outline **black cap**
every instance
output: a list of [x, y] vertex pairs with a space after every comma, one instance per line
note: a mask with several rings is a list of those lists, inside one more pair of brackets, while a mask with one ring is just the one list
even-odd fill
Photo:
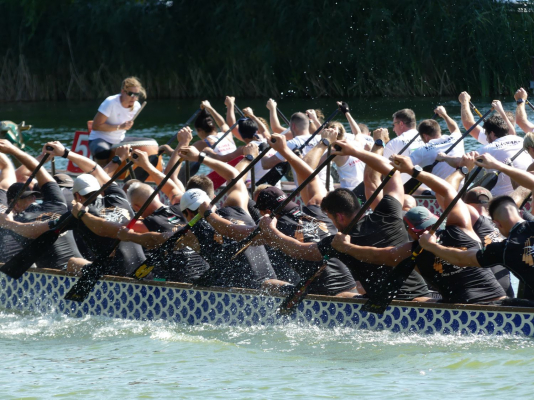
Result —
[[[18, 182], [19, 183], [15, 183], [10, 186], [7, 192], [7, 199], [8, 203], [11, 203], [16, 196], [20, 190], [24, 185], [24, 183]], [[37, 191], [33, 191], [26, 188], [19, 198], [19, 199], [23, 199], [31, 195], [35, 195], [37, 197], [41, 197], [41, 193]]]
[[53, 176], [53, 177], [60, 187], [72, 188], [74, 183], [73, 179], [68, 175], [66, 174], [60, 173]]
[[[281, 190], [276, 187], [272, 186], [265, 189], [260, 192], [257, 198], [256, 203], [256, 208], [263, 211], [267, 210], [274, 211], [280, 204], [284, 202], [287, 198], [286, 194]], [[296, 207], [298, 207], [298, 204], [294, 202], [290, 202], [284, 207], [283, 212], [288, 212], [292, 210]]]

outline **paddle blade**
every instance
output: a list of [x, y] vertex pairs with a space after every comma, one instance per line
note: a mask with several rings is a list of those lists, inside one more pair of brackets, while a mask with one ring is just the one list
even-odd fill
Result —
[[151, 253], [141, 265], [132, 273], [131, 277], [140, 280], [144, 279], [165, 257], [165, 253], [161, 248], [156, 250], [151, 252]]
[[307, 294], [309, 287], [323, 272], [327, 267], [327, 262], [325, 261], [321, 267], [310, 277], [306, 280], [301, 280], [291, 291], [281, 304], [277, 311], [281, 315], [289, 315], [293, 313], [304, 299]]
[[420, 183], [417, 179], [411, 178], [411, 179], [407, 181], [404, 185], [404, 193], [407, 194], [411, 194], [415, 192], [421, 185], [421, 181]]
[[264, 184], [269, 184], [275, 186], [286, 173], [290, 170], [290, 166], [288, 162], [283, 162], [278, 164], [274, 167], [259, 180], [256, 182], [256, 186]]
[[361, 183], [352, 190], [362, 205], [366, 200], [365, 190], [365, 186], [363, 180]]
[[20, 278], [39, 258], [45, 251], [48, 248], [53, 245], [59, 236], [59, 232], [55, 230], [51, 230], [44, 233], [30, 243], [22, 250], [1, 267], [0, 271], [13, 278], [16, 279]]
[[415, 268], [415, 257], [413, 255], [404, 260], [395, 267], [392, 270], [386, 278], [386, 282], [383, 283], [380, 290], [369, 296], [369, 298], [362, 308], [363, 311], [379, 314], [383, 314], [391, 302], [398, 291]]
[[494, 188], [497, 183], [499, 174], [496, 172], [491, 172], [486, 174], [480, 182], [478, 186], [484, 187], [486, 189], [490, 191]]
[[65, 296], [64, 299], [79, 302], [83, 302], [87, 297], [102, 276], [109, 272], [110, 270], [112, 258], [106, 255], [97, 258], [94, 262], [83, 267], [82, 274], [74, 285]]

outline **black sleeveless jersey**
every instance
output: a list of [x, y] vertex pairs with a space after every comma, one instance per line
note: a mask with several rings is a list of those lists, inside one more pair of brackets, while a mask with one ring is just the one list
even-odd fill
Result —
[[[200, 245], [200, 255], [210, 264], [210, 269], [196, 282], [201, 285], [252, 288], [258, 289], [264, 280], [276, 278], [264, 246], [251, 246], [235, 259], [230, 259], [242, 247], [241, 243], [223, 237], [203, 218], [190, 229], [197, 238]], [[254, 221], [245, 211], [238, 207], [225, 207], [216, 211], [222, 217], [236, 224], [242, 224], [255, 227]]]
[[[192, 283], [208, 270], [209, 266], [199, 254], [188, 247], [181, 250], [171, 252], [167, 255], [166, 259], [161, 261], [152, 272], [156, 278], [163, 278], [169, 281]], [[180, 210], [179, 205], [162, 206], [142, 221], [149, 231], [154, 232], [174, 232], [185, 226], [187, 222]], [[150, 251], [145, 249], [145, 254], [150, 254]]]
[[503, 265], [512, 272], [531, 289], [528, 293], [534, 293], [534, 222], [524, 221], [515, 225], [510, 232], [509, 237], [501, 242], [488, 244], [477, 253], [477, 260], [482, 267], [489, 267], [500, 264]]
[[[398, 246], [410, 241], [402, 220], [402, 206], [398, 200], [386, 194], [372, 213], [363, 217], [355, 226], [351, 233], [351, 243], [362, 246], [369, 246], [381, 248]], [[323, 255], [328, 254], [334, 254], [347, 265], [356, 280], [360, 282], [369, 295], [373, 294], [381, 290], [382, 286], [392, 269], [391, 267], [367, 263], [332, 249], [331, 244], [334, 237], [330, 236], [322, 240], [319, 245], [319, 249]], [[408, 278], [398, 292], [395, 298], [399, 300], [410, 300], [428, 295], [428, 288], [424, 280], [416, 271], [412, 271]]]
[[[487, 301], [507, 295], [490, 270], [474, 267], [460, 267], [453, 265], [429, 252], [425, 250], [416, 258], [416, 264], [424, 278], [440, 292], [444, 302], [453, 303], [475, 303]], [[464, 249], [480, 248], [481, 244], [456, 226], [446, 226], [446, 228], [437, 232], [438, 241], [442, 246]]]
[[[487, 245], [494, 242], [500, 242], [505, 239], [500, 233], [497, 227], [495, 226], [490, 218], [481, 215], [474, 225], [473, 229], [484, 245]], [[495, 265], [490, 268], [499, 283], [503, 288], [507, 296], [511, 298], [515, 297], [513, 288], [510, 279], [510, 272], [502, 265]]]

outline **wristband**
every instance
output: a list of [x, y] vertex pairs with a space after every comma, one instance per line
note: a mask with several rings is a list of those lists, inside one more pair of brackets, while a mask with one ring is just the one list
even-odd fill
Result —
[[204, 214], [204, 218], [206, 219], [214, 212], [210, 209], [209, 209], [205, 211]]
[[202, 164], [204, 159], [205, 159], [206, 155], [207, 156], [205, 152], [201, 152], [200, 151], [198, 160], [199, 164]]
[[254, 156], [252, 154], [248, 154], [243, 158], [246, 160], [250, 162], [252, 162], [254, 160]]
[[519, 105], [524, 102], [525, 102], [525, 100], [521, 98], [517, 100], [516, 103], [518, 105]]
[[86, 214], [86, 210], [83, 209], [79, 211], [77, 215], [77, 219], [81, 220], [84, 215]]
[[68, 158], [69, 152], [70, 152], [66, 147], [63, 154], [61, 157], [64, 158]]

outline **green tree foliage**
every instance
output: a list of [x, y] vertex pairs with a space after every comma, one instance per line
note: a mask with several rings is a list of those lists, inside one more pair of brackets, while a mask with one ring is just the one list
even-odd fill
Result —
[[232, 3], [208, 0], [201, 2], [178, 0], [172, 2], [151, 0], [3, 0], [0, 4], [0, 15], [4, 15], [0, 40], [0, 100], [24, 100], [100, 98], [118, 91], [121, 79], [130, 75], [139, 76], [151, 97], [244, 96], [325, 96], [348, 97], [377, 95], [394, 96], [454, 95], [463, 90], [482, 95], [509, 93], [531, 80], [531, 58], [534, 54], [534, 13], [519, 11], [517, 6], [491, 0], [463, 1], [439, 0], [360, 0], [342, 1], [298, 0], [236, 1]]

